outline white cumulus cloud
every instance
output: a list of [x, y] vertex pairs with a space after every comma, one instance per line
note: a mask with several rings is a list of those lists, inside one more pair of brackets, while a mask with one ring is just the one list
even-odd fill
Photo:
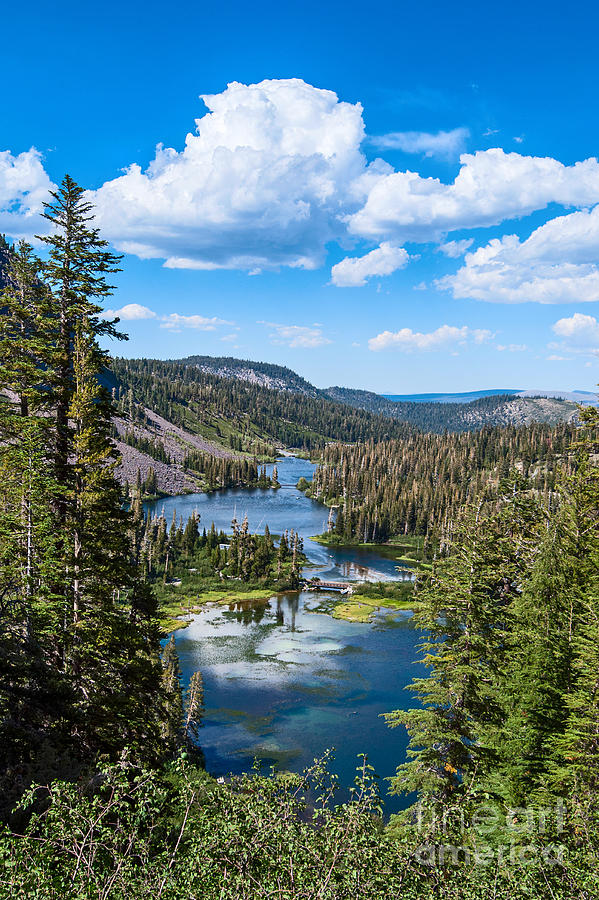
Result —
[[340, 102], [333, 91], [317, 89], [299, 79], [281, 79], [250, 85], [231, 83], [223, 93], [201, 97], [209, 111], [196, 122], [196, 132], [187, 135], [183, 151], [158, 146], [154, 160], [145, 171], [133, 164], [122, 176], [108, 182], [92, 195], [101, 228], [119, 249], [144, 257], [165, 258], [167, 266], [202, 269], [235, 268], [250, 270], [281, 266], [316, 268], [325, 260], [325, 244], [346, 230], [340, 218], [359, 204], [352, 197], [352, 183], [366, 171], [366, 161], [359, 148], [364, 134], [361, 105]]
[[595, 356], [599, 356], [599, 321], [593, 316], [575, 312], [573, 316], [560, 319], [551, 327], [554, 333], [563, 340], [559, 343], [549, 344], [550, 349]]
[[235, 323], [216, 317], [207, 317], [200, 315], [183, 315], [176, 313], [171, 313], [166, 316], [161, 317], [161, 328], [179, 331], [186, 329], [193, 329], [205, 331], [214, 331], [219, 326], [225, 325], [230, 326]]
[[371, 137], [369, 142], [380, 149], [398, 149], [407, 153], [422, 154], [427, 157], [457, 158], [464, 150], [466, 141], [470, 134], [468, 128], [460, 127], [449, 131], [441, 131], [434, 133], [420, 132], [414, 131], [389, 133], [384, 135]]
[[383, 242], [380, 246], [361, 257], [346, 258], [332, 267], [331, 274], [332, 283], [339, 287], [354, 287], [363, 286], [368, 278], [375, 276], [386, 276], [407, 265], [409, 258], [407, 251], [388, 242]]
[[[397, 171], [381, 158], [369, 163], [362, 150], [365, 134], [361, 104], [340, 101], [333, 91], [316, 88], [298, 78], [265, 80], [257, 84], [232, 83], [221, 93], [202, 96], [207, 110], [178, 150], [159, 145], [147, 169], [135, 164], [87, 195], [96, 208], [98, 227], [117, 248], [140, 257], [162, 259], [167, 267], [203, 270], [240, 269], [255, 273], [284, 266], [313, 269], [325, 264], [327, 245], [352, 246], [359, 240], [358, 256], [342, 260], [331, 271], [333, 284], [362, 285], [369, 277], [388, 274], [407, 262], [405, 242], [436, 243], [443, 254], [456, 260], [470, 249], [466, 239], [448, 240], [452, 232], [498, 225], [556, 204], [568, 212], [538, 228], [526, 241], [506, 235], [467, 255], [458, 272], [441, 283], [457, 296], [516, 303], [528, 299], [546, 303], [599, 299], [596, 211], [588, 211], [599, 203], [599, 162], [594, 157], [568, 166], [552, 158], [534, 157], [495, 148], [459, 155], [459, 169], [453, 180], [425, 177], [414, 171]], [[52, 184], [37, 149], [14, 155], [8, 149], [0, 153], [0, 229], [14, 238], [33, 235], [47, 224], [39, 215]], [[467, 129], [433, 132], [398, 131], [373, 140], [383, 149], [396, 148], [432, 156], [454, 156], [463, 147]]]
[[590, 210], [583, 210], [554, 218], [538, 228], [523, 242], [515, 234], [492, 240], [486, 245], [467, 255], [464, 264], [455, 275], [448, 275], [436, 282], [439, 287], [451, 290], [454, 297], [505, 303], [537, 302], [544, 304], [576, 302], [593, 302], [599, 300], [599, 205]]
[[492, 337], [492, 332], [486, 329], [473, 329], [467, 326], [456, 327], [445, 324], [429, 333], [415, 332], [409, 328], [403, 328], [396, 332], [386, 331], [368, 340], [369, 349], [373, 351], [392, 349], [410, 352], [416, 350], [424, 351], [440, 349], [458, 343], [462, 344], [471, 341], [477, 344], [484, 343]]
[[599, 202], [599, 163], [594, 157], [567, 167], [553, 158], [528, 157], [495, 148], [470, 154], [462, 154], [460, 170], [453, 183], [446, 184], [435, 178], [425, 178], [411, 171], [369, 175], [364, 206], [348, 218], [349, 231], [364, 238], [393, 240], [401, 243], [406, 240], [425, 241], [437, 240], [446, 232], [458, 229], [496, 225], [504, 220], [525, 215], [554, 203], [571, 207], [585, 207]]
[[13, 156], [8, 150], [0, 152], [0, 233], [6, 233], [15, 239], [32, 239], [35, 233], [47, 233], [48, 223], [41, 216], [43, 209], [43, 202], [49, 200], [49, 191], [54, 190], [55, 186], [45, 171], [41, 159], [41, 154], [34, 148]]
[[324, 335], [320, 327], [311, 326], [288, 325], [262, 321], [258, 323], [268, 327], [271, 331], [269, 338], [273, 344], [289, 346], [291, 348], [313, 348], [331, 343], [331, 340]]
[[103, 311], [102, 318], [111, 319], [117, 317], [123, 321], [132, 321], [137, 320], [152, 319], [156, 318], [156, 313], [147, 307], [136, 303], [133, 303], [125, 305], [119, 309], [115, 310], [110, 309]]

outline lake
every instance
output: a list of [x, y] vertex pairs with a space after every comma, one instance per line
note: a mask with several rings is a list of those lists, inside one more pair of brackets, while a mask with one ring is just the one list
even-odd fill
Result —
[[[204, 677], [206, 713], [200, 737], [208, 771], [217, 776], [249, 771], [255, 757], [285, 770], [300, 771], [328, 748], [335, 748], [334, 770], [344, 786], [352, 784], [359, 753], [365, 752], [382, 779], [393, 775], [398, 764], [404, 761], [407, 741], [404, 729], [389, 729], [380, 715], [395, 708], [407, 708], [414, 703], [405, 688], [415, 676], [423, 673], [423, 665], [415, 662], [418, 633], [411, 627], [409, 611], [381, 611], [371, 624], [353, 623], [335, 619], [318, 609], [333, 600], [333, 595], [304, 592], [274, 596], [268, 603], [206, 606], [186, 629], [174, 633], [185, 683], [197, 669]], [[304, 539], [308, 562], [305, 574], [333, 580], [385, 580], [399, 577], [394, 560], [375, 550], [324, 547], [308, 538], [325, 530], [329, 510], [297, 491], [295, 485], [301, 476], [310, 479], [315, 465], [294, 457], [278, 461], [280, 490], [239, 489], [174, 497], [147, 504], [145, 508], [164, 513], [169, 523], [175, 510], [185, 521], [195, 509], [201, 516], [201, 527], [214, 525], [228, 532], [234, 514], [240, 522], [247, 513], [251, 532], [262, 532], [266, 523], [274, 535], [293, 527]], [[386, 797], [387, 814], [407, 805], [398, 797]]]

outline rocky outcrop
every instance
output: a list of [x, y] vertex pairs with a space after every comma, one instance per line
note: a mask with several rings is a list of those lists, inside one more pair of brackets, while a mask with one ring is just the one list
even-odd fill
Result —
[[119, 481], [123, 484], [127, 482], [131, 485], [135, 484], [139, 470], [142, 483], [146, 478], [151, 467], [156, 474], [158, 491], [166, 494], [173, 495], [199, 490], [200, 485], [192, 476], [185, 472], [181, 465], [164, 463], [141, 451], [117, 439], [115, 443], [121, 456], [120, 462], [115, 473]]
[[114, 421], [120, 438], [124, 438], [127, 432], [132, 432], [135, 438], [160, 442], [172, 462], [164, 462], [120, 439], [115, 441], [122, 458], [115, 474], [122, 483], [135, 484], [138, 469], [143, 482], [151, 467], [156, 474], [158, 490], [163, 493], [173, 495], [191, 491], [197, 491], [200, 487], [198, 480], [183, 468], [185, 457], [190, 451], [198, 450], [213, 456], [231, 458], [236, 455], [222, 447], [199, 436], [190, 433], [172, 423], [148, 408], [144, 408], [145, 423], [132, 422], [120, 417]]

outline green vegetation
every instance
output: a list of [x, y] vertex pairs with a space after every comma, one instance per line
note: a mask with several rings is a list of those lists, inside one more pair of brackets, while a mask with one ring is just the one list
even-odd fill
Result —
[[[394, 791], [416, 790], [426, 811], [448, 803], [468, 815], [481, 802], [503, 827], [496, 827], [495, 839], [503, 838], [510, 808], [567, 805], [570, 834], [575, 843], [586, 842], [596, 820], [599, 703], [596, 689], [599, 639], [598, 577], [599, 569], [599, 470], [594, 463], [599, 411], [593, 408], [580, 413], [590, 432], [578, 451], [574, 471], [563, 479], [549, 505], [519, 477], [501, 483], [494, 497], [481, 497], [459, 517], [447, 556], [436, 563], [419, 596], [416, 620], [425, 635], [422, 648], [429, 674], [412, 685], [422, 707], [388, 714], [390, 726], [406, 725], [411, 738], [409, 761], [398, 768]], [[411, 829], [409, 812], [397, 820], [397, 826]]]
[[[358, 900], [491, 900], [589, 900], [599, 893], [595, 835], [577, 843], [561, 833], [559, 847], [542, 853], [555, 833], [555, 816], [546, 816], [547, 830], [543, 843], [514, 825], [512, 858], [507, 844], [503, 864], [497, 862], [498, 850], [487, 845], [488, 822], [465, 834], [459, 860], [453, 861], [451, 842], [446, 841], [445, 857], [422, 834], [416, 844], [398, 839], [395, 832], [382, 826], [378, 785], [366, 760], [359, 764], [350, 802], [340, 803], [338, 782], [328, 773], [327, 756], [302, 774], [273, 777], [255, 772], [220, 784], [182, 758], [158, 772], [133, 765], [127, 756], [93, 781], [55, 784], [42, 814], [34, 814], [23, 831], [0, 833], [0, 856], [3, 866], [0, 897], [34, 900], [109, 898], [113, 900], [153, 900], [158, 897], [174, 900], [235, 898], [239, 900]], [[35, 807], [33, 795], [23, 800], [31, 815]]]
[[183, 526], [183, 521], [177, 522], [175, 513], [169, 529], [163, 515], [158, 516], [144, 515], [140, 496], [134, 496], [132, 504], [135, 550], [138, 567], [152, 587], [163, 632], [169, 632], [186, 625], [176, 617], [196, 611], [205, 603], [216, 599], [228, 602], [233, 600], [268, 599], [276, 592], [294, 590], [299, 587], [301, 566], [305, 560], [302, 539], [293, 531], [287, 531], [279, 537], [278, 546], [271, 536], [267, 525], [263, 535], [250, 534], [247, 518], [240, 524], [233, 519], [231, 535], [216, 531], [214, 524], [200, 533], [200, 517], [194, 513]]
[[187, 453], [184, 462], [185, 469], [200, 477], [204, 482], [205, 490], [216, 490], [234, 487], [253, 487], [266, 488], [278, 486], [278, 479], [276, 465], [273, 471], [273, 477], [266, 476], [266, 466], [259, 466], [257, 459], [218, 457], [199, 451]]
[[28, 784], [57, 777], [76, 778], [100, 759], [117, 759], [124, 746], [134, 747], [137, 761], [155, 765], [182, 746], [178, 728], [172, 724], [178, 708], [163, 682], [155, 599], [136, 564], [131, 516], [122, 507], [121, 489], [113, 474], [117, 460], [111, 439], [113, 411], [110, 395], [98, 380], [108, 361], [98, 339], [119, 336], [112, 324], [100, 318], [101, 303], [112, 291], [106, 279], [119, 265], [90, 223], [90, 208], [81, 189], [67, 176], [45, 211], [53, 229], [46, 239], [48, 258], [43, 266], [24, 242], [10, 252], [0, 316], [0, 550], [0, 739], [3, 749], [0, 765], [0, 816], [4, 816]]
[[183, 360], [186, 364], [195, 366], [200, 370], [224, 377], [251, 380], [265, 386], [316, 397], [320, 392], [315, 387], [287, 367], [269, 363], [246, 360], [229, 357], [191, 356]]
[[376, 611], [376, 606], [364, 603], [353, 601], [341, 601], [335, 604], [332, 613], [333, 618], [343, 619], [348, 621], [357, 622], [370, 622]]
[[[120, 438], [124, 443], [148, 455], [157, 460], [168, 464], [172, 462], [170, 455], [166, 451], [163, 442], [159, 440], [139, 436], [129, 427]], [[117, 432], [115, 428], [113, 432], [113, 437], [117, 437]]]
[[188, 587], [181, 589], [180, 583], [165, 585], [161, 590], [159, 585], [156, 592], [159, 597], [159, 611], [161, 631], [168, 634], [188, 626], [194, 613], [198, 612], [206, 604], [217, 603], [235, 606], [268, 602], [272, 597], [274, 591], [263, 588], [251, 588], [244, 584], [238, 586], [219, 589], [193, 591]]
[[336, 602], [332, 610], [332, 617], [357, 622], [371, 622], [378, 609], [411, 610], [417, 607], [418, 599], [415, 595], [414, 582], [364, 582], [354, 585], [351, 599]]
[[[284, 532], [278, 543], [234, 521], [232, 535], [200, 530], [196, 515], [185, 524], [143, 515], [141, 483], [134, 488], [130, 511], [124, 510], [111, 437], [116, 411], [103, 381], [108, 360], [99, 338], [119, 336], [98, 305], [111, 293], [106, 278], [119, 265], [93, 226], [83, 191], [67, 176], [45, 212], [53, 227], [44, 265], [26, 243], [2, 252], [9, 260], [0, 304], [0, 900], [588, 900], [599, 895], [599, 410], [581, 411], [584, 432], [562, 426], [483, 431], [477, 436], [405, 436], [399, 440], [324, 448], [325, 464], [315, 478], [315, 491], [331, 499], [345, 498], [334, 528], [340, 538], [374, 540], [404, 533], [422, 536], [424, 548], [400, 537], [392, 551], [417, 556], [438, 537], [442, 552], [412, 596], [410, 584], [364, 584], [336, 609], [357, 620], [372, 615], [372, 609], [413, 607], [428, 675], [413, 681], [418, 707], [388, 711], [387, 724], [408, 729], [409, 759], [398, 767], [391, 789], [416, 796], [418, 803], [386, 825], [382, 818], [376, 777], [364, 758], [351, 795], [344, 803], [335, 777], [328, 773], [328, 754], [303, 775], [259, 773], [215, 782], [203, 769], [200, 748], [204, 695], [201, 673], [194, 673], [184, 694], [172, 637], [160, 653], [160, 616], [165, 624], [190, 604], [211, 600], [242, 605], [265, 596], [273, 585], [298, 585], [303, 549], [294, 532]], [[200, 394], [205, 388], [206, 416], [231, 402], [232, 417], [251, 399], [257, 404], [244, 425], [263, 429], [272, 414], [271, 435], [302, 433], [311, 441], [303, 415], [314, 414], [313, 426], [342, 428], [363, 439], [377, 420], [320, 405], [313, 397], [261, 406], [251, 386], [230, 396], [219, 381], [204, 383], [180, 368], [163, 370], [156, 364], [156, 398], [166, 389], [166, 374], [181, 370], [180, 411], [190, 409], [200, 422]]]
[[[423, 560], [432, 557], [439, 547], [442, 553], [451, 538], [456, 510], [487, 491], [492, 493], [512, 469], [519, 470], [530, 488], [541, 493], [548, 503], [555, 489], [558, 466], [567, 470], [573, 461], [569, 448], [577, 432], [576, 426], [564, 424], [556, 426], [536, 424], [525, 427], [486, 428], [474, 433], [436, 435], [415, 433], [400, 440], [360, 443], [350, 446], [339, 443], [328, 444], [324, 451], [322, 464], [315, 472], [307, 495], [339, 508], [329, 541], [338, 539], [341, 544], [399, 541], [415, 536], [422, 541]], [[408, 559], [414, 558], [413, 547], [403, 554]]]
[[[399, 538], [392, 538], [384, 543], [362, 542], [356, 539], [349, 539], [333, 530], [320, 535], [311, 536], [310, 540], [326, 546], [345, 548], [357, 547], [364, 548], [376, 548], [377, 553], [388, 557], [408, 568], [419, 570], [430, 569], [431, 556], [425, 556], [424, 549], [425, 545], [428, 555], [435, 551], [429, 540], [426, 544], [421, 536], [406, 535]], [[333, 527], [333, 519], [330, 526]]]
[[275, 447], [291, 447], [306, 451], [321, 449], [330, 440], [354, 441], [371, 439], [398, 438], [410, 433], [410, 427], [376, 414], [351, 408], [324, 397], [270, 388], [244, 380], [223, 377], [212, 374], [191, 358], [172, 361], [116, 358], [112, 360], [110, 385], [116, 393], [118, 408], [124, 415], [144, 420], [144, 408], [149, 408], [189, 432], [217, 442], [224, 447], [257, 455], [275, 456]]
[[555, 424], [568, 421], [576, 412], [576, 405], [569, 401], [552, 399], [539, 404], [538, 398], [521, 398], [511, 395], [493, 395], [466, 402], [450, 402], [426, 401], [420, 402], [391, 400], [381, 395], [367, 391], [333, 386], [324, 392], [330, 398], [355, 408], [365, 410], [407, 423], [423, 431], [436, 433], [476, 431], [481, 428], [502, 424], [507, 425], [534, 421]]
[[408, 603], [412, 608], [416, 601], [415, 595], [415, 581], [382, 581], [380, 582], [365, 582], [357, 583], [354, 587], [353, 596], [364, 602], [375, 601], [377, 606], [389, 608], [406, 608], [403, 604]]

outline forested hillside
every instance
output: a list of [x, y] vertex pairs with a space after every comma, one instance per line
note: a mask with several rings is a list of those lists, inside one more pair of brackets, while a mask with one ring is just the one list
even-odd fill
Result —
[[241, 378], [227, 378], [209, 373], [188, 360], [169, 361], [141, 359], [134, 360], [117, 358], [112, 361], [111, 369], [115, 379], [115, 392], [121, 409], [126, 412], [131, 404], [137, 404], [155, 411], [172, 423], [194, 434], [198, 434], [236, 451], [255, 452], [257, 443], [310, 450], [319, 449], [329, 440], [355, 441], [373, 439], [399, 438], [412, 430], [408, 425], [367, 411], [355, 409], [321, 396], [313, 397], [303, 393], [268, 388]]
[[309, 492], [310, 496], [339, 507], [334, 534], [351, 541], [383, 541], [400, 534], [422, 535], [433, 545], [449, 541], [457, 511], [463, 506], [493, 488], [515, 468], [520, 472], [524, 484], [542, 495], [549, 501], [555, 486], [558, 469], [568, 471], [572, 461], [571, 446], [577, 431], [576, 426], [565, 424], [554, 426], [537, 424], [522, 428], [508, 427], [485, 428], [473, 433], [458, 433], [442, 435], [415, 433], [397, 441], [369, 442], [352, 446], [340, 443], [330, 444], [325, 448], [322, 465], [316, 470]]
[[[246, 437], [246, 441], [268, 438], [283, 445], [311, 449], [321, 445], [323, 440], [360, 440], [367, 434], [377, 440], [385, 433], [390, 437], [389, 427], [381, 423], [381, 416], [426, 431], [472, 431], [488, 425], [522, 425], [538, 422], [555, 424], [573, 419], [577, 414], [576, 403], [552, 398], [495, 395], [470, 402], [457, 403], [393, 401], [372, 392], [336, 387], [319, 390], [287, 367], [226, 357], [192, 356], [181, 360], [114, 360], [113, 371], [120, 383], [119, 397], [129, 388], [134, 388], [135, 399], [179, 425], [220, 441], [224, 435], [226, 446], [232, 432]], [[247, 414], [257, 400], [264, 415], [250, 421]], [[226, 393], [232, 415], [227, 415], [219, 396]], [[286, 426], [273, 430], [273, 419], [284, 419]], [[203, 401], [207, 406], [204, 416], [198, 405]], [[164, 390], [167, 383], [171, 385], [172, 397]], [[273, 397], [277, 392], [285, 395], [285, 399]], [[225, 384], [234, 381], [238, 388]], [[190, 394], [191, 384], [196, 394]], [[341, 406], [345, 411], [340, 419]], [[187, 407], [184, 415], [181, 406]]]
[[190, 356], [181, 360], [174, 360], [185, 365], [197, 367], [201, 371], [226, 378], [236, 378], [272, 389], [289, 391], [304, 394], [308, 396], [315, 397], [319, 395], [318, 389], [292, 370], [286, 367], [268, 363], [243, 360], [231, 357]]
[[319, 391], [289, 369], [275, 365], [225, 358], [195, 356], [180, 360], [112, 359], [111, 371], [103, 380], [112, 391], [120, 414], [115, 426], [122, 462], [119, 471], [121, 479], [132, 483], [139, 468], [145, 480], [151, 467], [156, 473], [159, 489], [167, 494], [202, 489], [206, 479], [184, 465], [189, 454], [198, 451], [219, 458], [231, 458], [241, 454], [273, 459], [279, 447], [319, 453], [328, 442], [382, 441], [406, 437], [418, 430], [437, 433], [474, 431], [493, 424], [525, 425], [535, 421], [557, 423], [576, 418], [577, 406], [565, 401], [543, 398], [488, 397], [469, 403], [395, 403], [373, 393], [337, 388]]

